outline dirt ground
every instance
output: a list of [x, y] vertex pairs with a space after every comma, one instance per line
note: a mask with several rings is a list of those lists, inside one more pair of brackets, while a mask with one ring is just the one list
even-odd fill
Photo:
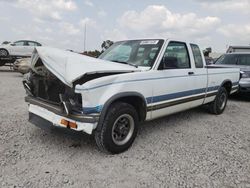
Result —
[[125, 153], [118, 155], [106, 155], [98, 150], [93, 138], [85, 134], [68, 134], [64, 131], [45, 131], [38, 128], [28, 122], [27, 105], [24, 101], [25, 93], [21, 83], [22, 77], [19, 73], [10, 72], [0, 67], [0, 187], [99, 187], [181, 187], [250, 187], [250, 98], [239, 96], [231, 98], [224, 113], [219, 116], [208, 114], [205, 108], [198, 108], [146, 123], [140, 129], [139, 134], [133, 146]]

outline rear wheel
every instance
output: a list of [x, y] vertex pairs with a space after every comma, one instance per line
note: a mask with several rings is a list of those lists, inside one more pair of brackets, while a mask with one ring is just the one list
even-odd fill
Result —
[[221, 87], [218, 92], [215, 99], [209, 106], [209, 108], [210, 112], [217, 115], [222, 114], [226, 107], [228, 98], [228, 94], [227, 90], [223, 87]]
[[102, 126], [100, 130], [96, 130], [95, 135], [95, 139], [98, 146], [101, 150], [112, 154], [117, 154], [126, 151], [132, 144], [137, 134], [139, 121], [138, 118], [138, 114], [134, 107], [132, 105], [125, 103], [121, 102], [117, 102], [112, 105], [111, 106], [101, 126]]
[[0, 49], [0, 57], [7, 57], [9, 54], [7, 50], [5, 49]]

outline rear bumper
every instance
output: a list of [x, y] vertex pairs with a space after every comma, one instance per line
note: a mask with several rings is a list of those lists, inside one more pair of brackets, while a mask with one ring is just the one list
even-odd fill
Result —
[[[64, 114], [62, 109], [58, 106], [52, 105], [31, 97], [26, 97], [25, 99], [29, 104], [29, 121], [39, 127], [43, 125], [48, 124], [48, 126], [53, 126], [65, 128], [69, 128], [76, 131], [80, 131], [84, 132], [88, 134], [92, 134], [92, 132], [96, 127], [98, 123], [99, 117], [98, 115], [73, 114], [68, 115]], [[77, 125], [77, 127], [73, 128], [69, 126], [66, 126], [65, 123], [62, 123], [62, 119], [64, 122], [65, 120], [71, 123], [73, 123]]]

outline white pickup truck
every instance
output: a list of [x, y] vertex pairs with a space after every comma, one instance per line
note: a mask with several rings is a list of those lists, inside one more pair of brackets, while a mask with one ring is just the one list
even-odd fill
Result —
[[26, 100], [29, 104], [29, 121], [40, 127], [48, 126], [52, 127], [56, 126], [84, 132], [90, 134], [94, 134], [97, 145], [104, 151], [114, 154], [123, 152], [129, 148], [137, 135], [138, 127], [140, 123], [185, 110], [207, 104], [213, 114], [221, 114], [226, 107], [228, 96], [237, 91], [240, 77], [240, 72], [238, 68], [227, 68], [207, 67], [203, 56], [197, 44], [175, 40], [163, 39], [147, 39], [145, 40], [131, 40], [116, 42], [97, 59], [69, 52], [47, 47], [37, 47], [32, 57], [32, 70], [23, 82], [25, 88], [27, 92]]

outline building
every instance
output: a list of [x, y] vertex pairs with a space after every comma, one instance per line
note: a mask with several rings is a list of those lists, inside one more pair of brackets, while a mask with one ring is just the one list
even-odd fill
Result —
[[250, 46], [229, 46], [229, 47], [226, 53], [239, 52], [250, 52]]

